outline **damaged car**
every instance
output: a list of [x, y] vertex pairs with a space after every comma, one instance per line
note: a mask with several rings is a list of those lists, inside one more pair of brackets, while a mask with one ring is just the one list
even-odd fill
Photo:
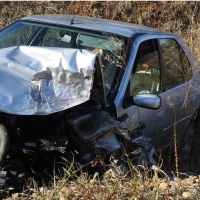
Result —
[[48, 176], [51, 171], [63, 164], [65, 160], [73, 159], [82, 164], [89, 164], [102, 168], [102, 162], [98, 163], [98, 159], [103, 160], [105, 165], [113, 161], [119, 164], [124, 164], [127, 154], [134, 164], [139, 165], [145, 162], [155, 165], [154, 153], [174, 144], [174, 133], [184, 155], [188, 153], [191, 147], [190, 140], [198, 124], [200, 91], [200, 76], [198, 67], [194, 57], [189, 49], [177, 35], [148, 27], [102, 19], [88, 17], [67, 15], [37, 15], [24, 17], [0, 31], [0, 160], [1, 170], [7, 172], [6, 184], [19, 186], [24, 183], [25, 178], [32, 177], [44, 177], [44, 173]]

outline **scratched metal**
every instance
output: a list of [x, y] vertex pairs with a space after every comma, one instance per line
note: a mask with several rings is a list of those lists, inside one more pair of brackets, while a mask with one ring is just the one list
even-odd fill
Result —
[[97, 53], [89, 52], [85, 50], [69, 49], [50, 47], [40, 47], [21, 46], [17, 47], [12, 47], [0, 49], [0, 111], [8, 113], [23, 115], [44, 115], [60, 111], [82, 103], [88, 100], [90, 95], [90, 91], [93, 83], [94, 64]]

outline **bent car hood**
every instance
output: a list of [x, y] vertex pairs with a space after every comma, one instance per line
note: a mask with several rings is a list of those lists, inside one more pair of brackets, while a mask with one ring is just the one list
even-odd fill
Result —
[[90, 96], [90, 91], [93, 85], [94, 73], [95, 70], [94, 65], [97, 53], [84, 50], [70, 49], [50, 47], [40, 47], [21, 46], [17, 47], [12, 47], [0, 49], [0, 111], [3, 112], [22, 115], [42, 115], [54, 113], [74, 106], [82, 103], [88, 100]]

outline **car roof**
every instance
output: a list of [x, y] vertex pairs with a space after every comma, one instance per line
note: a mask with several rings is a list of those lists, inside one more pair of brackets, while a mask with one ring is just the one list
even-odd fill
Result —
[[[99, 18], [82, 16], [72, 15], [52, 14], [49, 14], [45, 15], [35, 15], [23, 17], [22, 20], [27, 20], [37, 22], [56, 24], [67, 26], [77, 27], [82, 28], [111, 33], [124, 36], [127, 37], [131, 37], [135, 34], [174, 34], [164, 31], [160, 31], [157, 29], [139, 25], [135, 24], [128, 23], [111, 20], [103, 19]], [[71, 25], [71, 22], [74, 17], [73, 23]]]

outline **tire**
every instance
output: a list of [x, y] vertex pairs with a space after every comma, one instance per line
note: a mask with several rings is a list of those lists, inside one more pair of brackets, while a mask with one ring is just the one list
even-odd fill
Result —
[[197, 144], [196, 143], [196, 137], [200, 136], [199, 132], [200, 130], [200, 113], [199, 111], [194, 114], [187, 127], [187, 129], [185, 133], [183, 138], [182, 139], [179, 147], [180, 155], [180, 160], [183, 162], [187, 161], [192, 158], [195, 153]]
[[8, 150], [9, 146], [9, 142], [7, 130], [3, 124], [0, 124], [0, 167], [2, 167], [4, 161], [7, 155]]

